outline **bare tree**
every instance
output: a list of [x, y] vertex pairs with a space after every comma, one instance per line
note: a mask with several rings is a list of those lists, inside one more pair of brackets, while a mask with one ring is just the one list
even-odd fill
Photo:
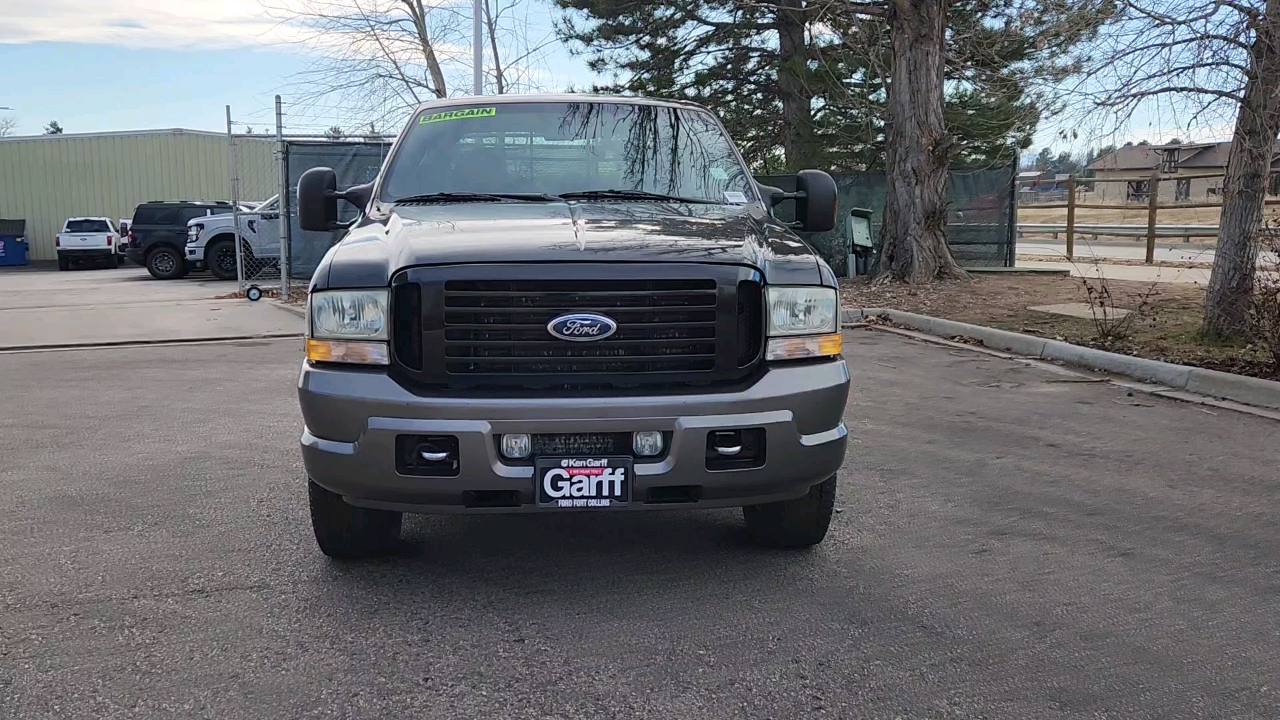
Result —
[[18, 123], [17, 119], [11, 116], [4, 117], [0, 117], [0, 137], [7, 137], [15, 133]]
[[1218, 245], [1205, 303], [1202, 334], [1214, 338], [1237, 336], [1244, 331], [1255, 275], [1267, 177], [1275, 154], [1280, 133], [1280, 0], [1120, 0], [1122, 15], [1095, 54], [1099, 62], [1080, 89], [1097, 106], [1110, 108], [1124, 120], [1141, 108], [1173, 112], [1187, 127], [1234, 119], [1234, 129], [1223, 191]]
[[[266, 0], [268, 12], [313, 55], [312, 66], [293, 77], [297, 94], [294, 107], [360, 126], [373, 122], [384, 124], [424, 101], [471, 93], [471, 4], [470, 0]], [[545, 78], [545, 49], [554, 38], [548, 29], [546, 37], [532, 38], [528, 29], [532, 0], [485, 0], [483, 21], [488, 34], [488, 74], [497, 93], [538, 89]]]
[[330, 127], [324, 132], [324, 136], [328, 139], [334, 141], [342, 141], [346, 136], [346, 132], [339, 126], [335, 125]]

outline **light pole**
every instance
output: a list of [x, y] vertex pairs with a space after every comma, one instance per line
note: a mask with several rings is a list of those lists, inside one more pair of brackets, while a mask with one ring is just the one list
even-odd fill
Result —
[[483, 4], [487, 0], [473, 0], [473, 94], [478, 96], [483, 94], [483, 27], [482, 20]]

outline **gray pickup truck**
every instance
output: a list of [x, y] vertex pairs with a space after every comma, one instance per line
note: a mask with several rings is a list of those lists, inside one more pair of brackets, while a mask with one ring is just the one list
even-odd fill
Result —
[[[836, 220], [836, 188], [830, 176], [816, 169], [799, 172], [794, 194], [756, 184], [722, 125], [709, 111], [690, 103], [576, 94], [461, 98], [428, 103], [415, 110], [373, 183], [340, 191], [332, 169], [313, 168], [298, 180], [298, 216], [304, 230], [347, 230], [322, 260], [311, 281], [306, 348], [298, 389], [305, 426], [301, 442], [316, 540], [329, 557], [360, 557], [387, 551], [398, 543], [402, 513], [539, 513], [742, 507], [750, 536], [769, 547], [806, 547], [821, 542], [828, 529], [847, 435], [843, 419], [850, 379], [841, 351], [837, 281], [827, 264], [795, 233], [830, 231]], [[795, 202], [794, 224], [774, 219], [774, 205]], [[338, 202], [351, 203], [361, 212], [351, 223], [338, 223]]]

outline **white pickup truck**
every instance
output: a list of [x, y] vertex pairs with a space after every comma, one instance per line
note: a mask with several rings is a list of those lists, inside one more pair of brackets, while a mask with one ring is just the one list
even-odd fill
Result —
[[73, 262], [86, 261], [117, 268], [120, 262], [118, 245], [122, 236], [108, 217], [78, 217], [66, 219], [62, 231], [55, 236], [55, 243], [60, 271], [69, 270]]
[[208, 269], [218, 279], [233, 280], [237, 278], [235, 239], [238, 235], [241, 239], [245, 279], [251, 279], [263, 270], [278, 267], [280, 251], [280, 219], [278, 195], [259, 204], [241, 203], [239, 218], [239, 232], [235, 228], [234, 216], [230, 213], [201, 217], [189, 221], [185, 252], [187, 264], [195, 269]]

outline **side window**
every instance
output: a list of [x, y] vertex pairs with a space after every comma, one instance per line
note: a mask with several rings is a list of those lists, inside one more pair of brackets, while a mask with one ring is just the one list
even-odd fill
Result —
[[177, 208], [171, 207], [153, 207], [147, 209], [139, 220], [137, 224], [164, 225], [171, 225], [178, 224], [179, 218], [179, 212]]
[[199, 207], [194, 208], [183, 208], [179, 213], [177, 224], [185, 226], [189, 221], [197, 218], [206, 216], [208, 212], [207, 208]]

